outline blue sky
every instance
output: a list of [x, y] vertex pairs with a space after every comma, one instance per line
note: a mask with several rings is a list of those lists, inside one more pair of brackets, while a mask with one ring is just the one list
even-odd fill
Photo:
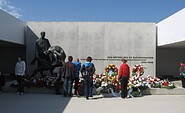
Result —
[[185, 0], [0, 0], [0, 9], [10, 13], [15, 16], [24, 21], [78, 21], [109, 22], [155, 22], [157, 23], [173, 14], [182, 9], [185, 8]]

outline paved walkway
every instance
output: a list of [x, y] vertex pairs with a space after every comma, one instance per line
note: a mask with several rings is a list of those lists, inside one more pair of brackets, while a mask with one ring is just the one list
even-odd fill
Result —
[[15, 93], [0, 93], [0, 113], [185, 113], [185, 108], [184, 110], [185, 102], [185, 95], [150, 95], [136, 98], [124, 99], [119, 98], [121, 97], [115, 98], [109, 98], [95, 99], [87, 100], [84, 98], [73, 97], [71, 98], [65, 98], [60, 95], [48, 94], [26, 94], [22, 96], [14, 94]]

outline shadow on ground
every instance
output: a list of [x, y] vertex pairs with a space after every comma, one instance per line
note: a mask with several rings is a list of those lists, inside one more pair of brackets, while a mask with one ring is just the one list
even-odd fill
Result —
[[32, 88], [25, 87], [25, 92], [23, 96], [17, 95], [16, 93], [18, 88], [10, 87], [11, 86], [9, 85], [17, 81], [14, 80], [6, 82], [6, 83], [4, 87], [2, 87], [2, 93], [0, 93], [0, 113], [40, 113], [62, 113], [65, 109], [71, 99], [72, 98], [68, 97], [64, 98], [63, 95], [56, 95], [54, 89], [51, 89], [43, 87], [39, 88], [35, 87], [30, 87]]
[[22, 96], [14, 94], [14, 93], [9, 94], [7, 93], [1, 93], [0, 96], [0, 105], [1, 113], [15, 113], [13, 112], [20, 113], [62, 113], [65, 109], [69, 102], [71, 98], [65, 98], [61, 95], [45, 94], [26, 94]]

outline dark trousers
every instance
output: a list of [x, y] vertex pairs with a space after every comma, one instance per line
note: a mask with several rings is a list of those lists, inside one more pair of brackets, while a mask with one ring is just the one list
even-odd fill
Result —
[[70, 78], [65, 78], [64, 81], [64, 96], [69, 95], [67, 96], [72, 96], [72, 79]]
[[93, 77], [91, 75], [90, 80], [90, 94], [88, 95], [93, 96], [93, 90], [94, 86], [93, 81]]
[[90, 93], [90, 79], [88, 78], [87, 77], [84, 81], [84, 91], [86, 98], [88, 98]]
[[84, 92], [87, 99], [90, 95], [91, 98], [93, 95], [93, 87], [94, 89], [93, 81], [93, 77], [88, 78], [84, 79]]
[[127, 97], [127, 88], [128, 80], [128, 76], [122, 76], [121, 79], [121, 98], [123, 98]]
[[79, 78], [80, 77], [75, 77], [73, 81], [74, 81], [75, 85], [74, 83], [74, 90], [75, 88], [74, 94], [77, 95], [78, 90]]
[[24, 92], [24, 85], [23, 80], [23, 76], [17, 75], [17, 77], [18, 89], [17, 87], [18, 92]]
[[185, 77], [183, 76], [181, 76], [182, 86], [184, 89], [185, 87]]
[[57, 78], [56, 82], [55, 83], [55, 92], [56, 94], [60, 94], [60, 90], [61, 86], [60, 79]]

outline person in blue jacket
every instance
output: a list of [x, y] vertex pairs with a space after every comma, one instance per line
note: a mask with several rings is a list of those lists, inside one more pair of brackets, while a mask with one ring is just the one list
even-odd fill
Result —
[[78, 88], [79, 80], [79, 76], [81, 68], [81, 63], [79, 62], [79, 58], [77, 58], [75, 62], [73, 62], [75, 66], [75, 76], [73, 80], [75, 84], [74, 85], [74, 90], [75, 88], [74, 94], [77, 95], [78, 93]]
[[93, 63], [91, 63], [92, 59], [89, 55], [86, 60], [86, 61], [82, 66], [81, 72], [84, 79], [84, 86], [85, 96], [88, 101], [89, 97], [91, 97], [94, 95], [92, 94], [93, 88], [93, 75], [95, 72], [95, 67]]

